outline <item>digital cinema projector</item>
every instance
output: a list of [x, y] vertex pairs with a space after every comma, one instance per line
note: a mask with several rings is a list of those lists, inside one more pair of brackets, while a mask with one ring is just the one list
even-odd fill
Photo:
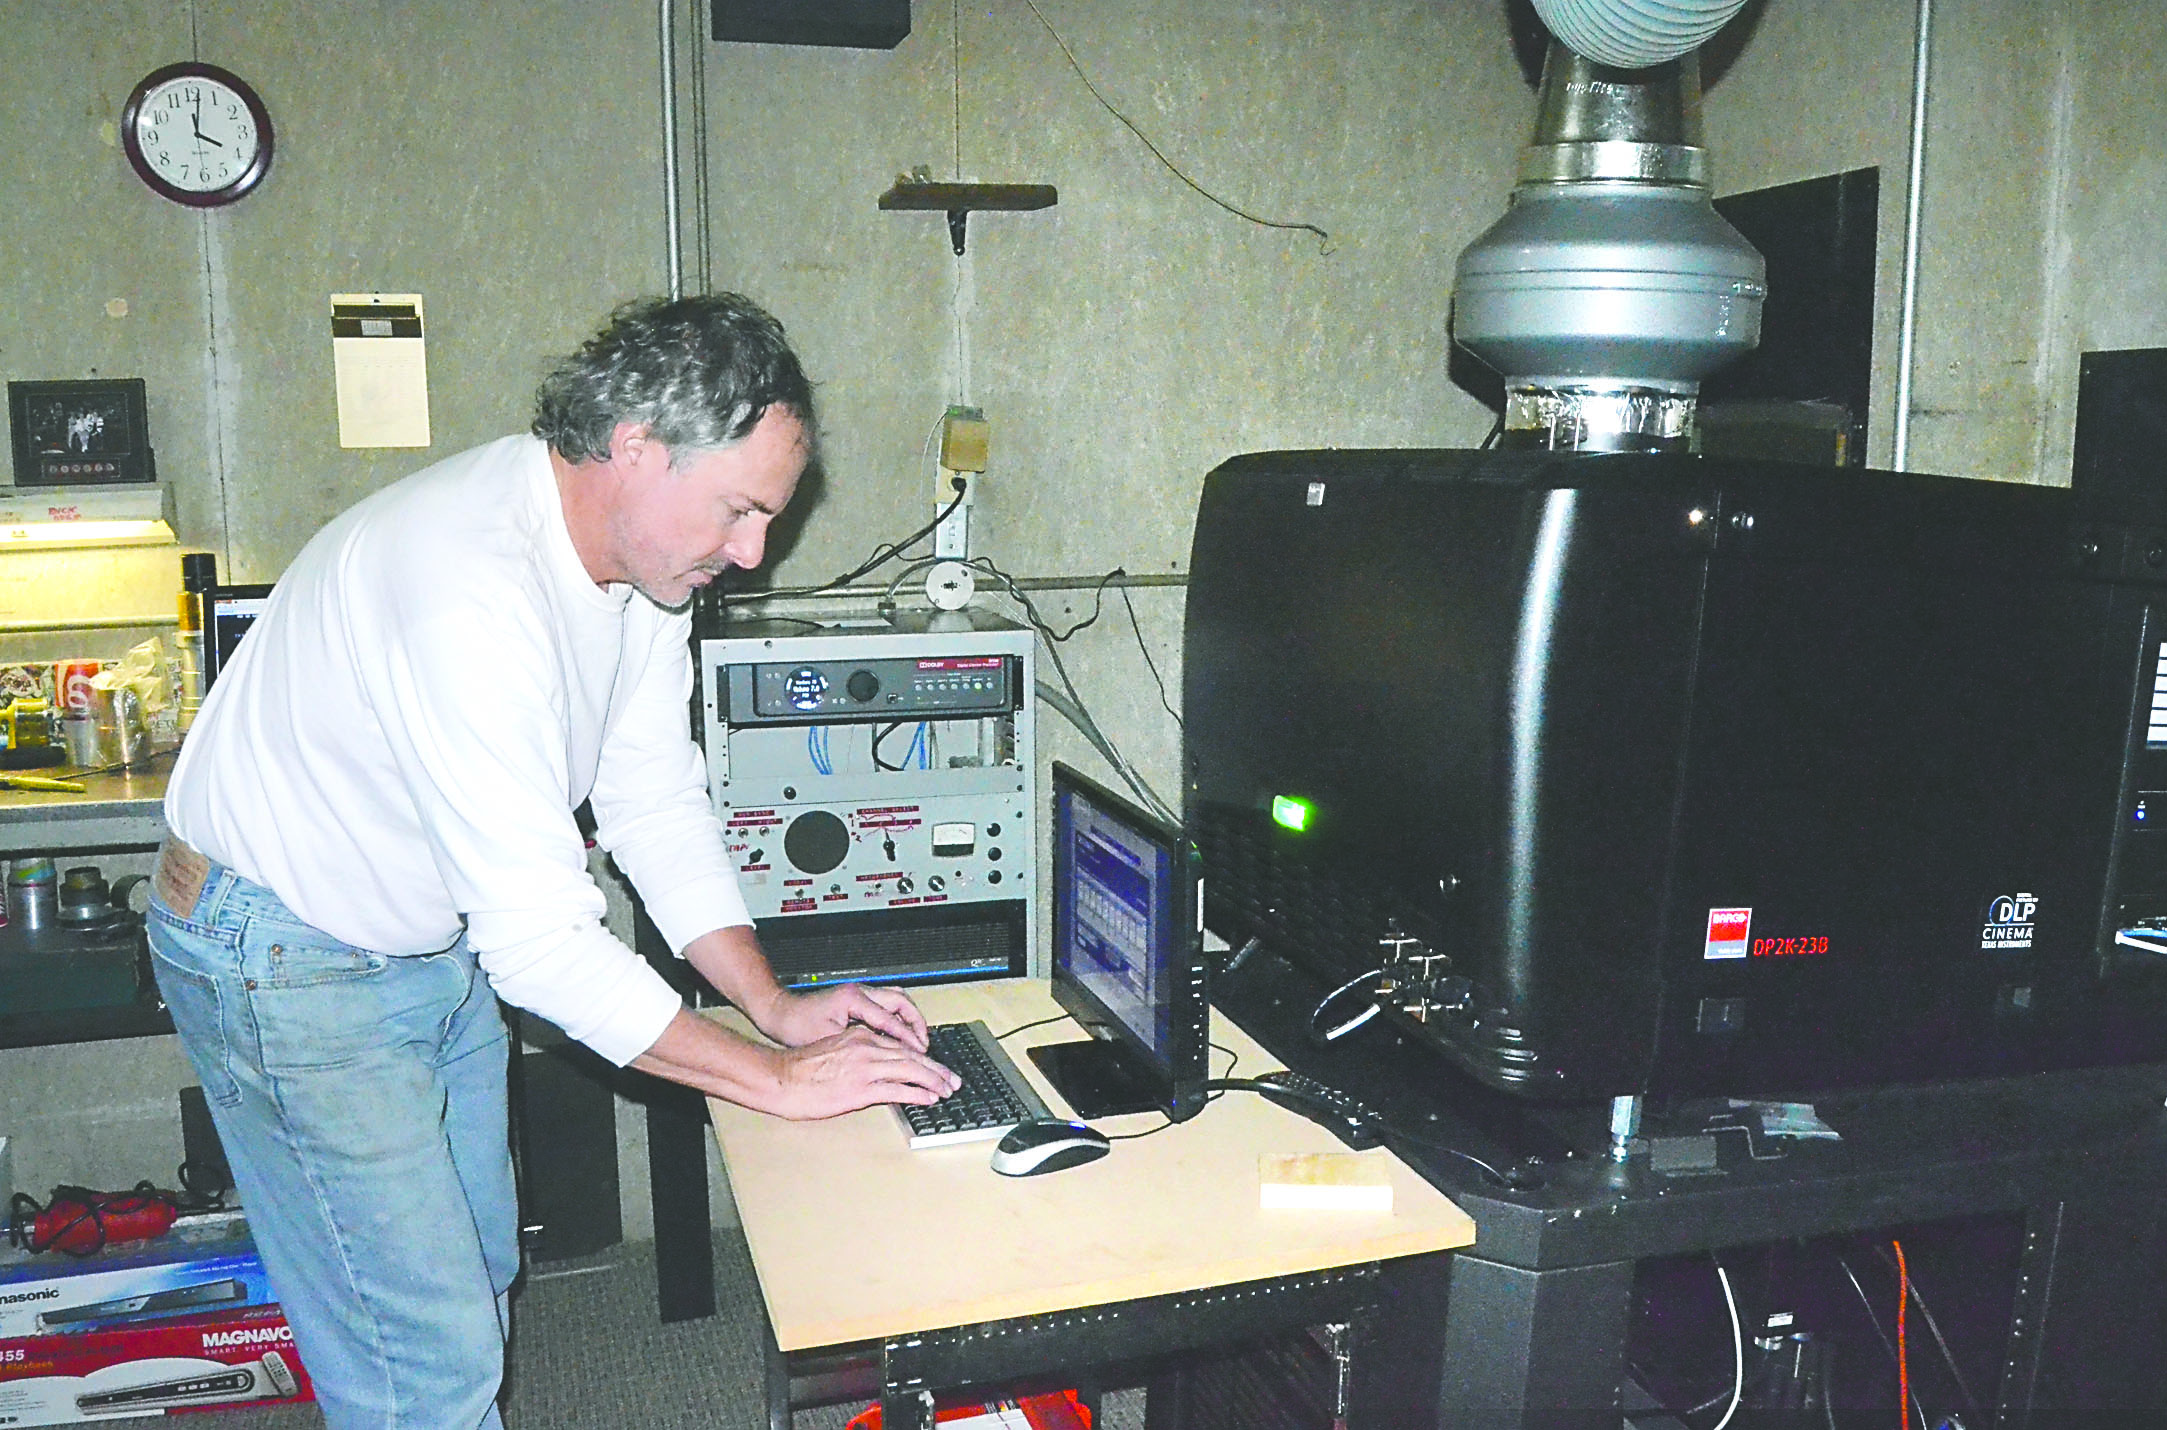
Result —
[[2167, 696], [2167, 531], [2081, 518], [2068, 489], [1642, 452], [1329, 450], [1238, 456], [1208, 476], [1195, 531], [1184, 650], [1189, 819], [1205, 864], [1208, 925], [1238, 945], [1253, 935], [1334, 985], [1366, 975], [1389, 1019], [1489, 1087], [1547, 1100], [1658, 1093], [1767, 1095], [2167, 1059]]

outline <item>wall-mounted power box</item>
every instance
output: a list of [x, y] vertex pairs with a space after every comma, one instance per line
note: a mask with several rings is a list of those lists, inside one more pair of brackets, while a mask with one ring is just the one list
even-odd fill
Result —
[[778, 978], [789, 987], [841, 981], [938, 982], [1044, 973], [1030, 947], [1037, 882], [1033, 631], [988, 614], [961, 612], [901, 613], [889, 620], [729, 621], [701, 634], [695, 645], [710, 791], [745, 897]]
[[715, 0], [712, 13], [715, 40], [893, 50], [910, 32], [910, 0]]

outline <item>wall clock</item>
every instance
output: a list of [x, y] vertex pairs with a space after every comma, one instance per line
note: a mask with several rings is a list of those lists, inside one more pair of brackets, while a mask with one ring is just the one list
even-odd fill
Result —
[[135, 86], [124, 108], [120, 126], [123, 147], [136, 173], [152, 190], [174, 201], [198, 208], [229, 204], [254, 189], [267, 174], [273, 151], [273, 130], [267, 110], [251, 86], [226, 70], [201, 62], [182, 62], [156, 69]]

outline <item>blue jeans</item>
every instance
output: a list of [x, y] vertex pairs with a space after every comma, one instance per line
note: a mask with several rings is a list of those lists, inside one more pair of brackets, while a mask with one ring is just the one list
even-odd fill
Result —
[[261, 1255], [331, 1430], [496, 1430], [506, 1336], [505, 1295], [518, 1269], [516, 1200], [507, 1133], [507, 1035], [500, 1011], [463, 938], [439, 954], [392, 957], [354, 947], [306, 924], [274, 894], [214, 864], [192, 909], [175, 910], [154, 900], [147, 928], [157, 980], [207, 1098]]

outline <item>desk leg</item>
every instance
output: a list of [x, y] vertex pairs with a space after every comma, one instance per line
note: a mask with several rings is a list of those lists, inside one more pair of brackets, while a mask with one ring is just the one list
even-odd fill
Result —
[[1148, 1379], [1145, 1386], [1145, 1409], [1144, 1430], [1184, 1430], [1188, 1423], [1188, 1402], [1191, 1371], [1177, 1366], [1160, 1370]]
[[710, 1135], [704, 1099], [691, 1089], [670, 1085], [656, 1088], [647, 1105], [649, 1167], [654, 1211], [660, 1319], [666, 1323], [709, 1317], [715, 1309], [712, 1233], [708, 1210], [707, 1142]]
[[[712, 1235], [708, 1207], [707, 1147], [711, 1136], [704, 1097], [690, 1088], [657, 1080], [646, 1102], [650, 1190], [654, 1215], [660, 1321], [668, 1323], [708, 1317], [715, 1311]], [[675, 960], [642, 906], [635, 906], [635, 950], [682, 990], [689, 966]]]
[[930, 1392], [916, 1389], [907, 1389], [893, 1385], [884, 1372], [881, 1396], [882, 1430], [933, 1430], [934, 1420], [933, 1398]]
[[1391, 1261], [1383, 1267], [1376, 1299], [1356, 1317], [1349, 1391], [1349, 1424], [1352, 1430], [1434, 1430], [1439, 1425], [1446, 1329], [1455, 1258], [1450, 1252]]
[[793, 1430], [793, 1417], [790, 1376], [785, 1356], [780, 1350], [771, 1325], [763, 1313], [761, 1319], [764, 1356], [765, 1382], [765, 1400], [769, 1430]]
[[1526, 1271], [1462, 1254], [1454, 1258], [1450, 1275], [1441, 1388], [1442, 1425], [1449, 1430], [1617, 1430], [1620, 1414], [1634, 1264], [1624, 1261], [1545, 1272]]

